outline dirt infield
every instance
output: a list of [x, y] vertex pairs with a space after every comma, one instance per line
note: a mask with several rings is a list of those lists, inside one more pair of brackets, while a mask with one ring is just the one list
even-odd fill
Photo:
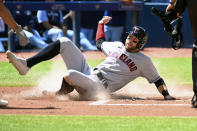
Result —
[[[8, 107], [0, 108], [0, 114], [28, 114], [51, 115], [92, 115], [115, 116], [197, 116], [197, 110], [191, 107], [192, 87], [179, 87], [176, 89], [184, 92], [189, 94], [174, 94], [178, 99], [174, 101], [164, 101], [160, 95], [156, 92], [147, 94], [139, 93], [141, 89], [137, 91], [130, 94], [126, 91], [122, 91], [115, 93], [109, 98], [105, 99], [101, 99], [98, 101], [86, 101], [80, 100], [77, 93], [75, 92], [69, 96], [41, 95], [39, 89], [35, 87], [17, 88], [6, 87], [4, 88], [0, 88], [0, 97], [8, 100], [9, 102]], [[154, 58], [165, 57], [191, 57], [192, 49], [182, 49], [174, 51], [173, 49], [163, 48], [146, 48], [143, 52], [149, 56]], [[105, 57], [102, 53], [95, 51], [97, 52], [85, 52], [83, 53], [87, 59], [101, 59]], [[35, 54], [35, 52], [31, 53], [17, 53], [17, 55], [26, 58]], [[0, 61], [7, 61], [5, 53], [0, 53]], [[58, 56], [52, 60], [60, 59], [62, 57]]]

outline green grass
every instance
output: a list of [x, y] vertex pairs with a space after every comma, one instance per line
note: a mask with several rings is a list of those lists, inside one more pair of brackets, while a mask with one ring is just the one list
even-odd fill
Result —
[[16, 70], [10, 63], [6, 62], [0, 62], [0, 87], [24, 87], [35, 86], [36, 82], [43, 76], [47, 74], [51, 68], [53, 62], [51, 61], [47, 61], [49, 62], [44, 62], [39, 64], [32, 68], [30, 72], [25, 76], [20, 76]]
[[114, 130], [123, 131], [195, 131], [197, 128], [197, 123], [196, 125], [197, 118], [191, 118], [193, 117], [188, 118], [180, 117], [120, 117], [98, 116], [47, 116], [25, 115], [0, 115], [0, 130], [3, 131], [76, 131], [74, 130], [83, 131], [116, 131]]
[[[12, 65], [6, 62], [1, 62], [0, 65], [0, 87], [8, 87], [6, 86], [13, 87], [22, 87], [35, 86], [38, 80], [40, 79], [49, 72], [54, 62], [54, 61], [48, 61], [39, 64], [32, 68], [29, 73], [25, 76], [20, 76]], [[167, 80], [171, 82], [175, 82], [182, 85], [187, 85], [191, 86], [192, 84], [192, 80], [191, 73], [192, 75], [191, 68], [191, 58], [155, 58], [154, 57], [153, 62], [158, 70], [159, 74], [165, 79], [163, 80]], [[102, 60], [88, 60], [89, 65], [92, 67], [96, 67]], [[55, 61], [57, 68], [65, 68], [63, 61]]]
[[99, 60], [88, 60], [88, 64], [92, 67], [94, 68], [95, 67], [104, 60], [101, 60], [103, 59]]
[[[197, 122], [197, 117], [186, 117], [188, 118], [180, 117], [120, 117], [98, 116], [50, 116], [24, 115], [0, 115], [0, 131], [55, 131], [72, 131], [76, 130], [81, 131], [83, 130], [88, 131], [112, 131], [116, 130], [121, 131], [179, 131], [195, 131], [197, 128], [196, 120]], [[54, 62], [54, 61], [49, 61], [40, 64], [32, 68], [30, 72], [25, 76], [19, 76], [16, 70], [12, 66], [12, 65], [6, 62], [0, 62], [0, 87], [11, 86], [15, 87], [26, 86], [34, 86], [39, 79], [50, 71]], [[192, 85], [191, 72], [191, 58], [153, 58], [153, 62], [158, 70], [159, 74], [165, 79], [171, 80], [180, 84]], [[99, 64], [102, 60], [89, 60], [88, 62], [90, 66], [94, 67]], [[65, 68], [63, 61], [55, 61], [56, 68]]]
[[[46, 73], [49, 73], [54, 63], [57, 69], [61, 68], [62, 69], [66, 68], [63, 61], [59, 60], [57, 61], [49, 61], [41, 63], [33, 67], [27, 74], [28, 75], [23, 76], [19, 75], [15, 68], [9, 63], [7, 62], [0, 62], [0, 87], [27, 87], [36, 86], [37, 82], [38, 81], [44, 76], [48, 74]], [[92, 60], [88, 61], [91, 67], [94, 67], [99, 64], [99, 63], [104, 60]]]
[[192, 85], [192, 67], [191, 62], [192, 64], [191, 58], [158, 58], [160, 59], [156, 58], [158, 59], [153, 59], [153, 62], [158, 70], [159, 74], [166, 80], [170, 81], [171, 82], [178, 83], [182, 85]]

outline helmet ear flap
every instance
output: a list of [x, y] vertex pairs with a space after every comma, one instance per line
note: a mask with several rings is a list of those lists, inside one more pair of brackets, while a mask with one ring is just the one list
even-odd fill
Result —
[[138, 43], [136, 47], [139, 49], [142, 49], [145, 45], [147, 43], [148, 35], [147, 33], [142, 40]]
[[145, 44], [143, 42], [139, 42], [136, 46], [136, 48], [141, 49], [143, 48]]

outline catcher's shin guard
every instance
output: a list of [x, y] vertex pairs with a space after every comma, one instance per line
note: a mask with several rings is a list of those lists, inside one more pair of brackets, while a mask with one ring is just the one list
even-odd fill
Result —
[[66, 81], [63, 77], [62, 84], [60, 90], [55, 93], [58, 95], [64, 95], [69, 93], [73, 91], [74, 90], [73, 86], [72, 86], [67, 82]]
[[197, 97], [196, 99], [197, 95], [197, 51], [196, 44], [197, 42], [195, 42], [193, 46], [194, 46], [192, 52], [192, 72], [193, 86], [194, 95], [191, 102], [193, 108], [197, 108]]
[[197, 108], [197, 97], [194, 93], [194, 95], [191, 102], [193, 108]]
[[193, 86], [193, 90], [197, 90], [197, 48], [194, 46], [196, 46], [195, 43], [192, 51], [192, 72]]

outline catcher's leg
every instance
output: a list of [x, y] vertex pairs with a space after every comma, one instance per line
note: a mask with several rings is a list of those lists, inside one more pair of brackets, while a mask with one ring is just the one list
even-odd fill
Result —
[[197, 97], [194, 93], [194, 95], [191, 102], [192, 102], [192, 106], [193, 108], [197, 108]]
[[192, 107], [197, 108], [197, 97], [196, 99], [197, 93], [197, 48], [195, 47], [193, 47], [192, 56], [192, 73], [193, 83], [193, 87], [194, 95], [192, 101]]

